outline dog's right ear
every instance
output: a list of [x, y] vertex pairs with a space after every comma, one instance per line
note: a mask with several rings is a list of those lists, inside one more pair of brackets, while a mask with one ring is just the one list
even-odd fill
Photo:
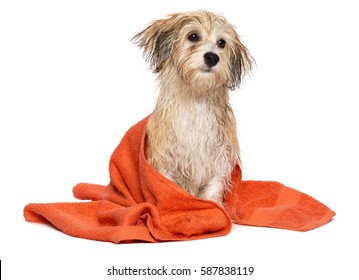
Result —
[[133, 42], [143, 49], [145, 58], [149, 63], [152, 70], [156, 73], [160, 72], [163, 67], [163, 63], [167, 60], [170, 55], [172, 50], [175, 32], [174, 16], [173, 14], [170, 18], [162, 19], [154, 21], [145, 29], [134, 36], [131, 40]]

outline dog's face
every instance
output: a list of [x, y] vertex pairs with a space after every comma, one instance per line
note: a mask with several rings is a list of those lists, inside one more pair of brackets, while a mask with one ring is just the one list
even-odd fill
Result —
[[171, 14], [168, 18], [155, 21], [148, 27], [133, 38], [134, 42], [144, 49], [144, 53], [149, 61], [152, 69], [161, 75], [179, 75], [189, 88], [196, 92], [203, 92], [218, 87], [225, 87], [233, 90], [238, 87], [244, 74], [251, 69], [251, 57], [245, 46], [241, 42], [234, 28], [228, 23], [224, 17], [205, 11], [200, 11], [196, 12]]

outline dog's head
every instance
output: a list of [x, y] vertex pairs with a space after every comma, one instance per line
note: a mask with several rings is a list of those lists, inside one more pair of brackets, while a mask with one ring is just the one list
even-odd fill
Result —
[[248, 51], [241, 41], [233, 26], [229, 24], [223, 16], [218, 15], [205, 11], [199, 11], [197, 12], [192, 12], [172, 14], [167, 18], [154, 21], [147, 28], [135, 35], [132, 41], [136, 43], [141, 47], [154, 72], [159, 73], [159, 75], [180, 75], [183, 80], [187, 85], [195, 90], [200, 89], [204, 90], [216, 87], [225, 87], [232, 90], [239, 86], [242, 78], [251, 68], [252, 59]]

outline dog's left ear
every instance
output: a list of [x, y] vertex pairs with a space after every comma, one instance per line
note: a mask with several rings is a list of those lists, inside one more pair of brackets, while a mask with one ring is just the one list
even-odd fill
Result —
[[231, 73], [229, 82], [228, 87], [231, 91], [239, 87], [244, 76], [251, 71], [252, 65], [254, 60], [247, 49], [240, 40], [237, 34], [235, 37], [234, 43], [231, 49], [230, 58], [230, 69]]
[[149, 63], [152, 70], [157, 74], [163, 68], [163, 64], [167, 59], [171, 53], [172, 49], [173, 40], [175, 33], [175, 28], [173, 23], [175, 15], [172, 15], [170, 18], [162, 19], [154, 21], [145, 29], [134, 36], [131, 41], [137, 44], [141, 48], [143, 49], [145, 57]]

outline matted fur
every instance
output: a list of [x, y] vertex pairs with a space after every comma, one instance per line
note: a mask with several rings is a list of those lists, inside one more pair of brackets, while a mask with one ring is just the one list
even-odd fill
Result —
[[[148, 139], [147, 143], [148, 159], [153, 167], [167, 177], [181, 186], [194, 195], [205, 199], [209, 199], [221, 204], [224, 192], [230, 184], [230, 176], [234, 167], [239, 161], [240, 152], [237, 136], [235, 119], [229, 101], [229, 91], [238, 87], [244, 74], [250, 70], [252, 60], [250, 54], [240, 40], [233, 26], [228, 23], [224, 17], [205, 11], [172, 14], [167, 18], [154, 21], [144, 30], [136, 35], [133, 39], [144, 51], [145, 56], [154, 72], [158, 73], [159, 93], [154, 111], [149, 120], [147, 128]], [[213, 66], [208, 66], [203, 56], [209, 52], [218, 55], [219, 62]], [[190, 35], [196, 39], [189, 39]]]

